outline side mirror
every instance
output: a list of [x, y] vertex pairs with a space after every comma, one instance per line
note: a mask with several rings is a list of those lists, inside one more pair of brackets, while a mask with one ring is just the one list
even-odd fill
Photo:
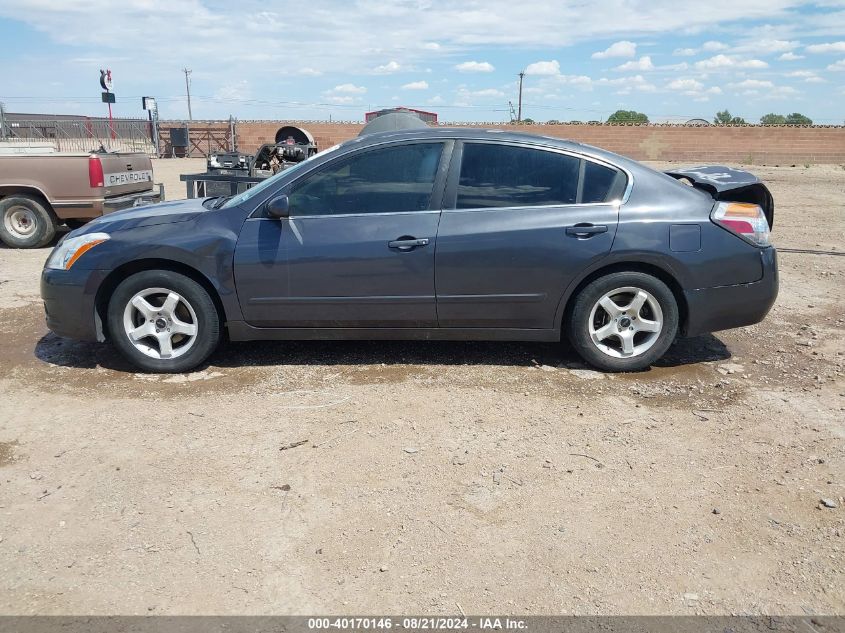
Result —
[[266, 211], [269, 217], [278, 219], [289, 218], [289, 199], [287, 195], [280, 195], [269, 200], [266, 206]]

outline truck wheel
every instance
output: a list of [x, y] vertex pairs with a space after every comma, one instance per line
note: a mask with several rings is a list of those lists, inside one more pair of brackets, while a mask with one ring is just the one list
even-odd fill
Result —
[[39, 199], [26, 195], [19, 194], [6, 197], [0, 200], [0, 239], [9, 246], [15, 248], [39, 248], [48, 244], [55, 237], [57, 225], [57, 219], [53, 211]]
[[617, 372], [636, 371], [646, 368], [662, 356], [676, 337], [679, 318], [677, 303], [671, 290], [661, 280], [642, 272], [617, 272], [597, 279], [585, 287], [576, 298], [568, 324], [568, 334], [571, 344], [585, 361], [601, 370]]
[[207, 359], [217, 346], [221, 338], [220, 321], [214, 302], [202, 286], [188, 277], [171, 271], [151, 270], [134, 274], [119, 284], [109, 301], [107, 316], [107, 326], [111, 341], [125, 358], [143, 370], [160, 373], [177, 373], [193, 369]]

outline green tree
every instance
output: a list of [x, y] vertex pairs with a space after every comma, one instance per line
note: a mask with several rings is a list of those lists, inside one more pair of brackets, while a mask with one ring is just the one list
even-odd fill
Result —
[[786, 124], [791, 125], [813, 125], [813, 121], [808, 117], [802, 114], [796, 112], [786, 116]]
[[536, 122], [531, 118], [524, 118], [523, 120], [522, 118], [522, 123], [528, 125], [532, 125]]
[[771, 113], [765, 115], [760, 119], [760, 123], [764, 125], [782, 125], [787, 123], [787, 119], [785, 116], [778, 114]]
[[718, 112], [715, 117], [713, 123], [719, 125], [726, 125], [730, 124], [735, 125], [743, 125], [747, 123], [742, 117], [736, 117], [732, 116], [730, 112], [726, 108], [726, 110]]
[[646, 124], [650, 122], [646, 114], [631, 110], [632, 111], [624, 110], [618, 110], [608, 117], [607, 123], [629, 123]]

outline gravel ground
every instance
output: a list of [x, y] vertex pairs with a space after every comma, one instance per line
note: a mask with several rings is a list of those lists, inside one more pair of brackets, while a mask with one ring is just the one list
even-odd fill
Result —
[[[136, 374], [108, 347], [58, 339], [46, 330], [38, 295], [38, 274], [48, 251], [0, 251], [0, 612], [10, 614], [458, 613], [575, 614], [842, 614], [845, 610], [845, 503], [845, 399], [844, 170], [839, 166], [754, 168], [770, 184], [777, 203], [775, 240], [781, 251], [781, 295], [763, 324], [677, 342], [658, 368], [631, 375], [605, 375], [585, 369], [564, 345], [537, 344], [360, 342], [251, 343], [225, 346], [198, 373], [170, 376]], [[204, 170], [202, 160], [169, 160], [155, 165], [171, 199], [183, 193], [177, 174]]]

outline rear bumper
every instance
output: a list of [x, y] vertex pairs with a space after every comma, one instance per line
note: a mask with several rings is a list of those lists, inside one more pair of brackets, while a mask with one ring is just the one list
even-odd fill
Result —
[[772, 247], [760, 250], [763, 273], [761, 280], [751, 283], [684, 291], [688, 310], [687, 321], [683, 332], [684, 336], [695, 336], [706, 333], [751, 325], [762, 321], [768, 313], [777, 298], [779, 287], [776, 250]]
[[153, 189], [147, 191], [134, 193], [124, 196], [112, 198], [108, 198], [102, 201], [102, 211], [104, 214], [132, 207], [158, 203], [164, 200], [163, 189], [161, 185], [157, 190]]
[[158, 203], [164, 201], [164, 186], [160, 183], [157, 188], [112, 198], [99, 198], [83, 203], [73, 203], [56, 201], [52, 203], [57, 215], [60, 219], [92, 219], [116, 211], [132, 207]]
[[45, 310], [47, 327], [58, 336], [80, 340], [94, 341], [104, 340], [95, 307], [96, 291], [109, 271], [74, 269], [69, 270], [61, 270], [43, 269], [41, 277], [40, 288]]

